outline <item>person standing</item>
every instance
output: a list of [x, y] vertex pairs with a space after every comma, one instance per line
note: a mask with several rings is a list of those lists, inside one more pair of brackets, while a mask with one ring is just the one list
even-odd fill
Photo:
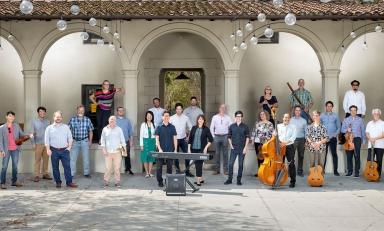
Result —
[[289, 123], [290, 119], [290, 113], [285, 113], [283, 117], [283, 123], [277, 125], [278, 136], [279, 138], [281, 148], [282, 147], [286, 146], [286, 156], [288, 163], [288, 170], [290, 179], [290, 183], [289, 188], [295, 188], [296, 178], [295, 156], [295, 151], [294, 144], [296, 137], [296, 130], [295, 126]]
[[376, 156], [376, 161], [378, 166], [377, 169], [380, 177], [381, 177], [382, 169], [382, 165], [384, 149], [384, 121], [381, 120], [381, 110], [377, 108], [372, 110], [372, 115], [373, 119], [369, 122], [368, 123], [366, 127], [366, 135], [368, 142], [368, 154], [367, 161], [370, 161], [375, 159]]
[[165, 109], [160, 107], [160, 98], [156, 98], [158, 97], [154, 98], [153, 99], [153, 107], [148, 110], [151, 111], [152, 111], [154, 116], [154, 122], [156, 127], [158, 127], [162, 125], [162, 120], [163, 114], [165, 110]]
[[191, 124], [194, 126], [196, 125], [197, 117], [204, 114], [202, 110], [198, 105], [197, 97], [193, 96], [190, 99], [190, 106], [185, 109], [183, 113], [185, 115], [189, 118]]
[[[263, 163], [264, 159], [262, 155], [261, 150], [262, 145], [266, 143], [267, 141], [271, 139], [274, 131], [274, 127], [273, 123], [269, 121], [269, 115], [267, 111], [261, 111], [259, 114], [259, 121], [255, 124], [254, 133], [253, 131], [254, 136], [252, 137], [254, 141], [254, 145], [258, 164], [258, 168], [260, 168], [260, 165]], [[256, 177], [258, 176], [258, 172], [257, 170], [255, 175]]]
[[[6, 175], [8, 167], [9, 160], [12, 159], [12, 181], [11, 186], [22, 187], [21, 183], [17, 181], [18, 167], [18, 163], [20, 151], [20, 145], [16, 145], [16, 140], [21, 138], [25, 135], [20, 126], [15, 120], [15, 113], [12, 111], [8, 111], [6, 114], [6, 123], [0, 126], [0, 157], [2, 157], [1, 182], [0, 189], [6, 189]], [[34, 137], [30, 133], [30, 138]]]
[[266, 86], [264, 89], [264, 95], [260, 97], [259, 104], [261, 110], [266, 111], [269, 113], [270, 117], [268, 120], [275, 126], [275, 122], [272, 115], [275, 113], [272, 109], [272, 107], [275, 111], [278, 107], [278, 102], [276, 96], [273, 96], [272, 94], [272, 90], [270, 86]]
[[[180, 103], [176, 103], [175, 108], [176, 114], [175, 114], [170, 117], [170, 123], [175, 126], [177, 134], [177, 151], [180, 152], [180, 150], [185, 153], [189, 152], [188, 151], [188, 144], [187, 142], [189, 133], [192, 127], [192, 125], [189, 119], [186, 115], [183, 114], [183, 105]], [[179, 160], [175, 159], [175, 165], [178, 172], [180, 172], [180, 169]], [[189, 167], [190, 160], [185, 159], [185, 166], [187, 170]], [[194, 177], [194, 175], [188, 170], [184, 173], [189, 177]]]
[[[196, 123], [197, 125], [193, 126], [189, 137], [188, 146], [188, 153], [207, 153], [209, 148], [213, 141], [213, 138], [209, 128], [206, 125], [206, 120], [204, 116], [205, 115], [198, 115]], [[201, 184], [205, 182], [202, 176], [203, 162], [203, 160], [197, 160], [195, 161], [196, 171], [196, 176], [197, 178], [195, 184], [199, 186], [201, 186]]]
[[338, 172], [338, 165], [337, 144], [337, 137], [340, 131], [341, 125], [340, 119], [339, 118], [337, 114], [332, 111], [334, 106], [332, 101], [326, 101], [325, 106], [326, 112], [321, 114], [320, 117], [320, 121], [326, 128], [329, 139], [327, 143], [326, 142], [325, 154], [324, 169], [326, 165], [328, 150], [330, 149], [332, 155], [334, 176], [341, 176]]
[[[47, 155], [47, 151], [44, 143], [44, 139], [45, 129], [50, 125], [50, 121], [46, 117], [46, 108], [41, 106], [37, 108], [38, 117], [32, 120], [30, 124], [31, 124], [31, 131], [34, 137], [31, 140], [33, 150], [34, 148], [35, 154], [34, 175], [33, 182], [39, 182], [42, 173], [42, 178], [48, 180], [52, 180], [52, 178], [49, 174], [48, 170], [49, 160], [49, 156]], [[42, 170], [41, 167], [41, 162], [43, 162], [42, 165]]]
[[131, 148], [133, 145], [133, 131], [132, 124], [129, 119], [125, 116], [125, 109], [122, 107], [118, 107], [116, 111], [117, 111], [117, 121], [116, 119], [117, 126], [119, 126], [122, 130], [126, 141], [127, 155], [124, 159], [125, 161], [125, 173], [129, 173], [131, 175], [135, 175], [132, 171], [130, 153]]
[[83, 105], [77, 106], [77, 115], [71, 118], [68, 124], [70, 129], [72, 133], [73, 140], [73, 144], [71, 149], [70, 158], [71, 176], [74, 177], [76, 176], [76, 172], [77, 166], [76, 168], [77, 158], [80, 150], [81, 151], [83, 160], [83, 175], [87, 178], [91, 178], [90, 172], [90, 168], [89, 149], [92, 143], [94, 126], [89, 118], [85, 116], [85, 109]]
[[[163, 122], [161, 126], [157, 127], [155, 132], [156, 138], [156, 146], [159, 152], [177, 152], [177, 134], [176, 129], [174, 125], [170, 124], [170, 112], [164, 110], [163, 117]], [[167, 169], [167, 174], [172, 174], [172, 167], [173, 163], [172, 159], [168, 159], [158, 158], [156, 162], [157, 166], [157, 172], [156, 174], [159, 187], [163, 187], [162, 166], [166, 161]]]
[[[298, 82], [298, 89], [293, 92], [295, 93], [290, 94], [289, 97], [290, 107], [290, 111], [294, 111], [297, 105], [302, 109], [301, 113], [301, 115], [307, 122], [309, 119], [308, 114], [313, 105], [313, 100], [312, 96], [310, 92], [304, 88], [305, 83], [304, 79], [299, 79]], [[303, 105], [300, 105], [296, 98], [293, 94], [295, 94], [300, 100]]]
[[343, 108], [345, 112], [345, 117], [349, 117], [351, 115], [350, 114], [349, 110], [350, 106], [354, 105], [358, 108], [357, 115], [358, 116], [364, 118], [366, 112], [366, 108], [365, 95], [362, 91], [359, 90], [360, 82], [356, 80], [352, 80], [351, 85], [352, 89], [347, 91], [345, 94], [343, 102]]
[[349, 107], [350, 117], [345, 118], [342, 124], [341, 132], [345, 134], [347, 132], [352, 133], [353, 137], [354, 150], [346, 150], [347, 158], [347, 167], [348, 171], [346, 176], [351, 176], [353, 172], [353, 164], [352, 160], [355, 159], [355, 166], [354, 171], [355, 169], [354, 177], [359, 177], [360, 165], [360, 154], [361, 144], [365, 142], [365, 133], [364, 122], [362, 118], [357, 115], [358, 108], [354, 105]]
[[249, 130], [248, 126], [243, 123], [243, 115], [242, 111], [236, 111], [235, 114], [235, 123], [231, 124], [229, 128], [228, 138], [228, 142], [231, 149], [229, 164], [229, 171], [228, 178], [224, 184], [227, 185], [232, 183], [233, 173], [233, 169], [236, 158], [238, 157], [238, 166], [237, 185], [242, 185], [241, 181], [242, 177], [244, 159], [247, 152], [248, 148], [247, 146], [250, 138], [249, 134]]
[[146, 173], [145, 178], [154, 177], [151, 173], [153, 165], [153, 162], [155, 162], [155, 158], [153, 158], [149, 153], [156, 150], [156, 144], [155, 129], [154, 122], [153, 117], [154, 119], [153, 112], [151, 111], [147, 111], [145, 115], [145, 119], [143, 123], [141, 124], [140, 133], [141, 160], [143, 164]]
[[109, 124], [103, 128], [101, 138], [101, 142], [102, 152], [105, 158], [106, 166], [106, 171], [104, 175], [104, 187], [108, 187], [111, 174], [114, 173], [115, 183], [115, 187], [120, 188], [121, 186], [121, 182], [120, 173], [122, 156], [121, 149], [122, 148], [126, 149], [126, 143], [122, 129], [116, 125], [116, 116], [110, 116], [109, 120]]
[[216, 175], [220, 174], [221, 156], [222, 154], [223, 164], [224, 174], [228, 176], [228, 129], [232, 122], [230, 117], [226, 113], [226, 105], [222, 103], [219, 107], [219, 113], [213, 116], [211, 121], [210, 128], [211, 133], [214, 137], [215, 149], [215, 163], [216, 161], [215, 169], [212, 175]]
[[313, 111], [312, 113], [312, 117], [313, 123], [307, 127], [306, 134], [306, 136], [307, 146], [310, 153], [310, 167], [315, 167], [316, 161], [317, 159], [317, 165], [319, 165], [324, 169], [325, 158], [326, 144], [328, 140], [328, 136], [326, 127], [325, 126], [321, 124], [320, 117], [320, 112], [318, 111]]
[[98, 139], [100, 140], [101, 133], [103, 128], [108, 124], [108, 120], [111, 115], [112, 107], [115, 94], [123, 94], [125, 89], [121, 88], [110, 88], [110, 84], [109, 80], [104, 80], [102, 84], [102, 88], [97, 90], [93, 93], [91, 94], [89, 98], [93, 103], [97, 105], [96, 114], [97, 127], [98, 135]]
[[56, 183], [56, 188], [61, 188], [61, 180], [59, 166], [60, 159], [64, 169], [64, 173], [67, 187], [75, 188], [79, 186], [72, 182], [72, 179], [70, 163], [70, 152], [73, 142], [73, 138], [69, 126], [63, 123], [62, 111], [55, 111], [53, 117], [54, 123], [48, 126], [45, 132], [45, 144], [47, 151], [47, 155], [51, 156], [52, 168], [54, 179]]
[[295, 126], [296, 133], [295, 137], [296, 137], [294, 144], [295, 150], [296, 151], [298, 156], [298, 160], [297, 175], [303, 177], [303, 166], [305, 147], [305, 135], [307, 127], [307, 121], [302, 117], [301, 116], [301, 107], [299, 106], [295, 106], [294, 111], [294, 117], [291, 118], [289, 123]]

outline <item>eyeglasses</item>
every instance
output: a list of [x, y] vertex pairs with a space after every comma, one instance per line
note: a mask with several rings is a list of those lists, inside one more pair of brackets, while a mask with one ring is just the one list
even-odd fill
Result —
[[12, 128], [8, 127], [8, 132], [11, 133], [11, 129]]
[[273, 90], [271, 88], [267, 88], [264, 90]]
[[360, 85], [354, 84], [351, 86], [358, 86]]

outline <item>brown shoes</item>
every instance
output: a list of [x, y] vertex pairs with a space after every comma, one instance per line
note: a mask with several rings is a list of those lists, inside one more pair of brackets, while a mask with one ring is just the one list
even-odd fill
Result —
[[78, 186], [78, 185], [74, 183], [69, 183], [71, 184], [67, 184], [67, 187], [73, 188], [77, 188]]
[[48, 180], [52, 180], [52, 176], [51, 178], [50, 175], [46, 174], [44, 176], [43, 174], [43, 179]]
[[33, 180], [35, 182], [39, 182], [40, 178], [39, 176], [35, 176]]
[[15, 182], [11, 184], [11, 186], [18, 187], [22, 187], [23, 185], [22, 184], [18, 182]]

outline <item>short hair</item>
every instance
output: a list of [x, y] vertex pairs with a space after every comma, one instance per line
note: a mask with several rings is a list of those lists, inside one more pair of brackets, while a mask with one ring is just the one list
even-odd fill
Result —
[[108, 121], [113, 118], [116, 120], [116, 116], [115, 115], [111, 115], [108, 119]]
[[377, 113], [380, 115], [382, 114], [381, 110], [379, 108], [375, 108], [372, 110], [372, 114]]
[[166, 110], [162, 113], [163, 117], [165, 114], [171, 115], [171, 113], [167, 110]]
[[196, 122], [196, 126], [198, 126], [198, 120], [201, 118], [204, 120], [202, 128], [203, 127], [207, 126], [206, 125], [206, 119], [204, 115], [202, 114], [201, 114], [197, 116]]
[[288, 117], [291, 118], [291, 114], [289, 113], [285, 113], [284, 112], [283, 117], [286, 115], [290, 116]]
[[54, 117], [56, 114], [60, 114], [58, 115], [62, 116], [62, 113], [59, 109], [57, 112], [56, 110], [53, 114]]
[[238, 114], [239, 115], [243, 116], [243, 112], [239, 110], [235, 112], [235, 118]]
[[316, 114], [320, 116], [321, 114], [321, 112], [317, 110], [313, 110], [312, 113], [312, 114]]
[[76, 108], [77, 110], [81, 108], [85, 108], [85, 106], [81, 104], [80, 106], [79, 104]]
[[41, 110], [43, 110], [45, 113], [47, 110], [45, 107], [41, 106], [40, 105], [37, 109], [37, 113], [38, 112]]
[[356, 108], [354, 109], [358, 110], [358, 107], [355, 105], [351, 105], [349, 108], [350, 111], [352, 108]]
[[332, 101], [327, 101], [325, 104], [326, 107], [328, 104], [331, 104], [333, 107], [334, 105]]
[[119, 109], [124, 109], [124, 107], [120, 106], [119, 105], [116, 109], [117, 112]]
[[301, 106], [297, 105], [295, 106], [294, 107], [294, 111], [296, 108], [300, 108], [298, 109], [302, 110]]
[[158, 100], [160, 102], [161, 101], [160, 98], [156, 97], [155, 98], [154, 97], [152, 101]]
[[270, 120], [270, 115], [268, 111], [264, 110], [263, 110], [259, 112], [259, 120], [261, 120], [261, 118], [260, 114], [263, 113], [266, 115], [266, 120]]
[[106, 82], [110, 83], [110, 81], [108, 80], [104, 80], [102, 83], [104, 84]]
[[191, 98], [190, 96], [190, 100], [194, 100], [193, 99], [197, 100], [197, 97], [196, 96], [192, 96]]
[[298, 84], [301, 80], [304, 81], [304, 82], [306, 81], [302, 78], [301, 77], [298, 81]]
[[358, 87], [360, 84], [361, 83], [357, 80], [354, 80], [349, 84], [354, 85], [352, 84], [357, 83]]
[[6, 112], [6, 116], [10, 115], [10, 114], [14, 116], [15, 116], [15, 112], [11, 111], [7, 111], [9, 112]]
[[180, 106], [183, 110], [183, 104], [181, 103], [176, 103], [175, 105], [175, 109]]

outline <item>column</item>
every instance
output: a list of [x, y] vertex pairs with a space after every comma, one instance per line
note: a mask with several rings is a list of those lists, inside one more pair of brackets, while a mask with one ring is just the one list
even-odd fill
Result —
[[225, 87], [224, 95], [225, 105], [226, 103], [228, 110], [228, 114], [232, 117], [230, 118], [234, 118], [234, 115], [235, 111], [239, 110], [239, 70], [224, 70], [224, 79], [225, 79], [224, 83]]
[[42, 71], [40, 70], [24, 70], [22, 71], [24, 78], [24, 103], [25, 107], [24, 124], [24, 130], [28, 131], [30, 121], [34, 118], [36, 117], [36, 109], [40, 106], [41, 102], [41, 77]]

